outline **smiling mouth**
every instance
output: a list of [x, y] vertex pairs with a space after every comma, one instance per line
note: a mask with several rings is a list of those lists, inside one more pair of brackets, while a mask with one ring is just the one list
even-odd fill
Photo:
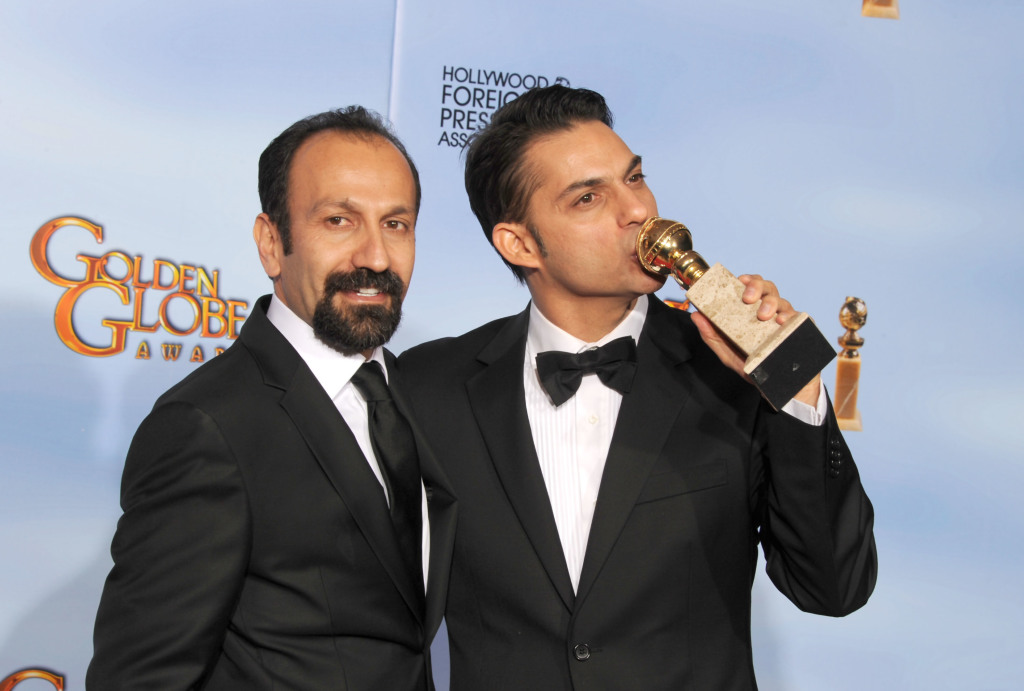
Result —
[[359, 268], [349, 272], [335, 272], [328, 275], [324, 283], [324, 296], [339, 297], [343, 300], [348, 300], [356, 304], [375, 305], [400, 300], [404, 292], [404, 283], [398, 275], [389, 269], [382, 272], [374, 272], [365, 268]]

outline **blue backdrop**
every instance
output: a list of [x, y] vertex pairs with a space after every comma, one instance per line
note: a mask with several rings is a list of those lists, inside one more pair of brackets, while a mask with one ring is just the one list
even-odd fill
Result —
[[[1016, 348], [1024, 339], [1013, 277], [1022, 253], [1022, 94], [1024, 5], [1014, 0], [903, 2], [900, 21], [861, 18], [858, 1], [758, 0], [594, 2], [336, 1], [135, 3], [128, 0], [6, 2], [0, 22], [0, 215], [2, 297], [0, 523], [0, 677], [37, 666], [61, 672], [69, 689], [81, 689], [91, 649], [91, 629], [117, 517], [120, 470], [132, 433], [158, 394], [187, 373], [231, 339], [188, 330], [203, 296], [248, 303], [270, 290], [251, 241], [258, 155], [271, 138], [300, 116], [356, 102], [388, 114], [420, 167], [424, 187], [416, 272], [394, 351], [522, 309], [527, 298], [484, 240], [462, 192], [459, 143], [497, 104], [525, 86], [559, 80], [603, 92], [615, 112], [618, 131], [643, 160], [662, 214], [686, 222], [702, 255], [735, 271], [766, 274], [833, 339], [842, 333], [835, 317], [846, 294], [868, 302], [860, 405], [866, 431], [847, 435], [875, 508], [880, 570], [877, 590], [866, 608], [840, 621], [799, 613], [760, 576], [754, 589], [755, 661], [762, 689], [1015, 689], [1024, 677], [1024, 598], [1019, 590], [1024, 524], [1016, 493], [1024, 478], [1024, 379]], [[178, 333], [127, 329], [122, 352], [105, 357], [85, 356], [61, 342], [60, 307], [72, 285], [86, 278], [110, 252], [103, 277], [151, 279], [159, 259], [163, 284], [179, 286], [162, 317]], [[77, 338], [96, 347], [115, 343], [109, 320], [157, 324], [170, 289], [152, 285], [123, 303], [116, 288], [82, 287], [70, 318]], [[67, 284], [48, 281], [28, 256], [36, 230], [58, 217], [80, 217], [103, 227], [102, 243], [82, 225], [59, 228], [45, 248], [46, 265]], [[436, 664], [441, 689], [448, 679], [443, 639]], [[216, 272], [216, 291], [198, 289], [198, 275]], [[177, 361], [164, 359], [163, 344], [183, 346]], [[35, 679], [17, 691], [53, 688]]]

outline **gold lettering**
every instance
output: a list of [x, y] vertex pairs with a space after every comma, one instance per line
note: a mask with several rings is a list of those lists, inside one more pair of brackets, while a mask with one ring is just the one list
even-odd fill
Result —
[[161, 347], [163, 359], [166, 361], [176, 361], [180, 354], [182, 348], [182, 344], [175, 344], [163, 343]]
[[141, 268], [142, 256], [135, 256], [133, 260], [133, 265], [132, 284], [137, 287], [144, 288], [152, 286], [152, 281], [143, 281], [140, 275], [141, 273]]
[[[164, 260], [156, 259], [154, 262], [154, 275], [152, 284], [154, 289], [161, 290], [171, 290], [175, 288], [179, 281], [179, 272], [177, 266]], [[171, 273], [171, 279], [167, 284], [160, 282], [165, 268]]]
[[178, 291], [181, 292], [186, 293], [198, 292], [195, 288], [186, 285], [187, 282], [195, 280], [196, 267], [190, 265], [182, 264], [180, 267], [180, 279], [178, 285]]
[[126, 332], [131, 324], [106, 320], [101, 322], [112, 329], [112, 339], [109, 346], [93, 346], [84, 342], [78, 335], [73, 324], [73, 311], [76, 303], [80, 296], [93, 287], [101, 287], [115, 292], [124, 305], [129, 304], [129, 291], [124, 285], [99, 280], [99, 265], [104, 259], [77, 254], [77, 259], [85, 261], [87, 268], [87, 276], [84, 282], [71, 284], [58, 301], [54, 317], [56, 331], [61, 341], [72, 350], [81, 354], [97, 357], [105, 357], [122, 352], [125, 345]]
[[[106, 281], [112, 283], [125, 284], [132, 278], [133, 260], [124, 253], [119, 251], [111, 251], [101, 257], [100, 270], [100, 280]], [[107, 267], [111, 259], [117, 259], [123, 262], [126, 270], [125, 275], [121, 278], [114, 277], [108, 272]]]
[[219, 294], [218, 288], [219, 278], [219, 270], [214, 270], [212, 274], [212, 281], [210, 275], [201, 267], [197, 267], [198, 284], [196, 294], [202, 295], [204, 287], [207, 296], [216, 298]]
[[[242, 322], [246, 319], [247, 301], [219, 299], [219, 270], [208, 271], [202, 267], [159, 259], [153, 261], [152, 276], [147, 280], [143, 275], [143, 258], [115, 250], [98, 257], [84, 254], [75, 255], [85, 266], [84, 278], [70, 278], [60, 274], [49, 264], [48, 243], [58, 230], [67, 226], [77, 226], [90, 232], [98, 244], [102, 244], [104, 237], [103, 227], [78, 217], [68, 216], [52, 220], [37, 229], [30, 244], [30, 257], [34, 267], [46, 280], [65, 289], [58, 300], [54, 315], [55, 329], [60, 340], [73, 351], [87, 356], [104, 357], [124, 352], [128, 331], [153, 333], [162, 328], [174, 336], [187, 336], [199, 330], [202, 337], [236, 339]], [[131, 319], [102, 319], [101, 324], [112, 331], [109, 344], [95, 345], [84, 341], [74, 326], [74, 313], [79, 299], [91, 288], [102, 288], [115, 292], [122, 305], [131, 306]], [[156, 323], [144, 325], [144, 299], [147, 289], [170, 291], [160, 303]], [[192, 309], [192, 321], [183, 328], [170, 322], [173, 299], [185, 299]], [[136, 359], [149, 359], [151, 355], [149, 344], [143, 341], [136, 350]], [[194, 350], [192, 361], [203, 362], [203, 352]], [[178, 352], [165, 351], [164, 358], [177, 360]], [[122, 262], [123, 270], [113, 269], [114, 261]]]
[[89, 231], [96, 240], [97, 244], [101, 244], [103, 240], [103, 227], [77, 217], [62, 217], [53, 220], [40, 227], [35, 234], [30, 244], [30, 258], [35, 269], [49, 282], [65, 287], [71, 287], [77, 285], [79, 281], [62, 277], [51, 268], [47, 256], [47, 248], [49, 240], [56, 231], [63, 227], [72, 225], [81, 227]]
[[242, 314], [238, 314], [236, 310], [240, 308], [243, 310], [247, 309], [247, 304], [245, 301], [231, 300], [230, 299], [225, 301], [228, 308], [228, 330], [227, 337], [230, 339], [236, 339], [238, 336], [237, 325], [245, 320], [248, 315]]
[[147, 326], [142, 324], [143, 298], [147, 288], [143, 287], [134, 287], [134, 293], [135, 297], [133, 313], [133, 319], [131, 329], [135, 331], [150, 333], [155, 332], [160, 326], [159, 322]]
[[[202, 313], [201, 319], [202, 325], [202, 336], [218, 338], [224, 337], [228, 330], [228, 321], [225, 316], [226, 306], [223, 300], [215, 298], [205, 297], [201, 297]], [[215, 331], [211, 328], [211, 322], [216, 321], [221, 327]]]
[[204, 361], [204, 357], [203, 352], [201, 346], [197, 345], [193, 348], [190, 358], [190, 362], [201, 363]]
[[[192, 333], [199, 327], [201, 318], [201, 308], [197, 299], [188, 293], [176, 292], [167, 296], [162, 302], [159, 309], [160, 321], [166, 331], [177, 336], [186, 336]], [[186, 300], [193, 309], [193, 322], [189, 327], [183, 330], [176, 328], [170, 321], [168, 313], [168, 307], [172, 299], [177, 297]]]

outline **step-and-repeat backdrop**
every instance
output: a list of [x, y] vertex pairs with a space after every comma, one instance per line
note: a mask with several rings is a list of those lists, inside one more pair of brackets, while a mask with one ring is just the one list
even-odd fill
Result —
[[[526, 88], [559, 82], [604, 92], [625, 141], [640, 154], [663, 215], [686, 222], [701, 253], [739, 272], [766, 274], [833, 339], [841, 334], [836, 313], [848, 294], [868, 303], [860, 405], [866, 430], [848, 435], [876, 511], [881, 576], [867, 607], [840, 621], [799, 613], [760, 576], [754, 590], [755, 662], [763, 689], [1011, 689], [1023, 678], [1024, 596], [1019, 585], [1024, 526], [1018, 495], [1024, 483], [1020, 294], [1024, 166], [1022, 90], [1024, 7], [1016, 2], [903, 1], [900, 21], [861, 18], [858, 0], [543, 2], [297, 0], [289, 3], [183, 0], [176, 3], [17, 1], [5, 3], [0, 22], [0, 324], [0, 411], [0, 686], [21, 670], [43, 670], [16, 689], [80, 689], [92, 650], [91, 630], [117, 517], [120, 471], [131, 435], [159, 393], [231, 344], [257, 296], [270, 291], [251, 239], [258, 154], [275, 135], [301, 116], [357, 102], [390, 116], [420, 168], [424, 187], [416, 271], [394, 351], [520, 310], [528, 299], [484, 240], [462, 191], [460, 150], [468, 134]], [[444, 636], [436, 642], [438, 686], [448, 686]]]

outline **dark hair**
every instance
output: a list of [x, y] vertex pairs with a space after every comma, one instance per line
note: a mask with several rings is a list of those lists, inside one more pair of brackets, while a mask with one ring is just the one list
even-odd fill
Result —
[[317, 133], [330, 130], [354, 135], [367, 139], [378, 136], [393, 144], [404, 156], [410, 168], [415, 186], [415, 209], [418, 214], [421, 198], [421, 188], [417, 168], [402, 143], [379, 114], [356, 105], [310, 116], [296, 122], [275, 138], [262, 153], [259, 160], [258, 187], [262, 210], [278, 228], [285, 254], [291, 253], [288, 195], [291, 162], [295, 153], [306, 140]]
[[[529, 90], [494, 113], [488, 125], [474, 133], [466, 145], [465, 184], [471, 207], [492, 246], [492, 229], [500, 222], [525, 223], [540, 244], [542, 240], [528, 223], [527, 214], [529, 198], [537, 184], [529, 182], [524, 160], [527, 147], [539, 136], [569, 129], [580, 122], [599, 121], [611, 128], [613, 117], [603, 97], [592, 90], [553, 85]], [[524, 269], [503, 259], [521, 283], [524, 279]]]

